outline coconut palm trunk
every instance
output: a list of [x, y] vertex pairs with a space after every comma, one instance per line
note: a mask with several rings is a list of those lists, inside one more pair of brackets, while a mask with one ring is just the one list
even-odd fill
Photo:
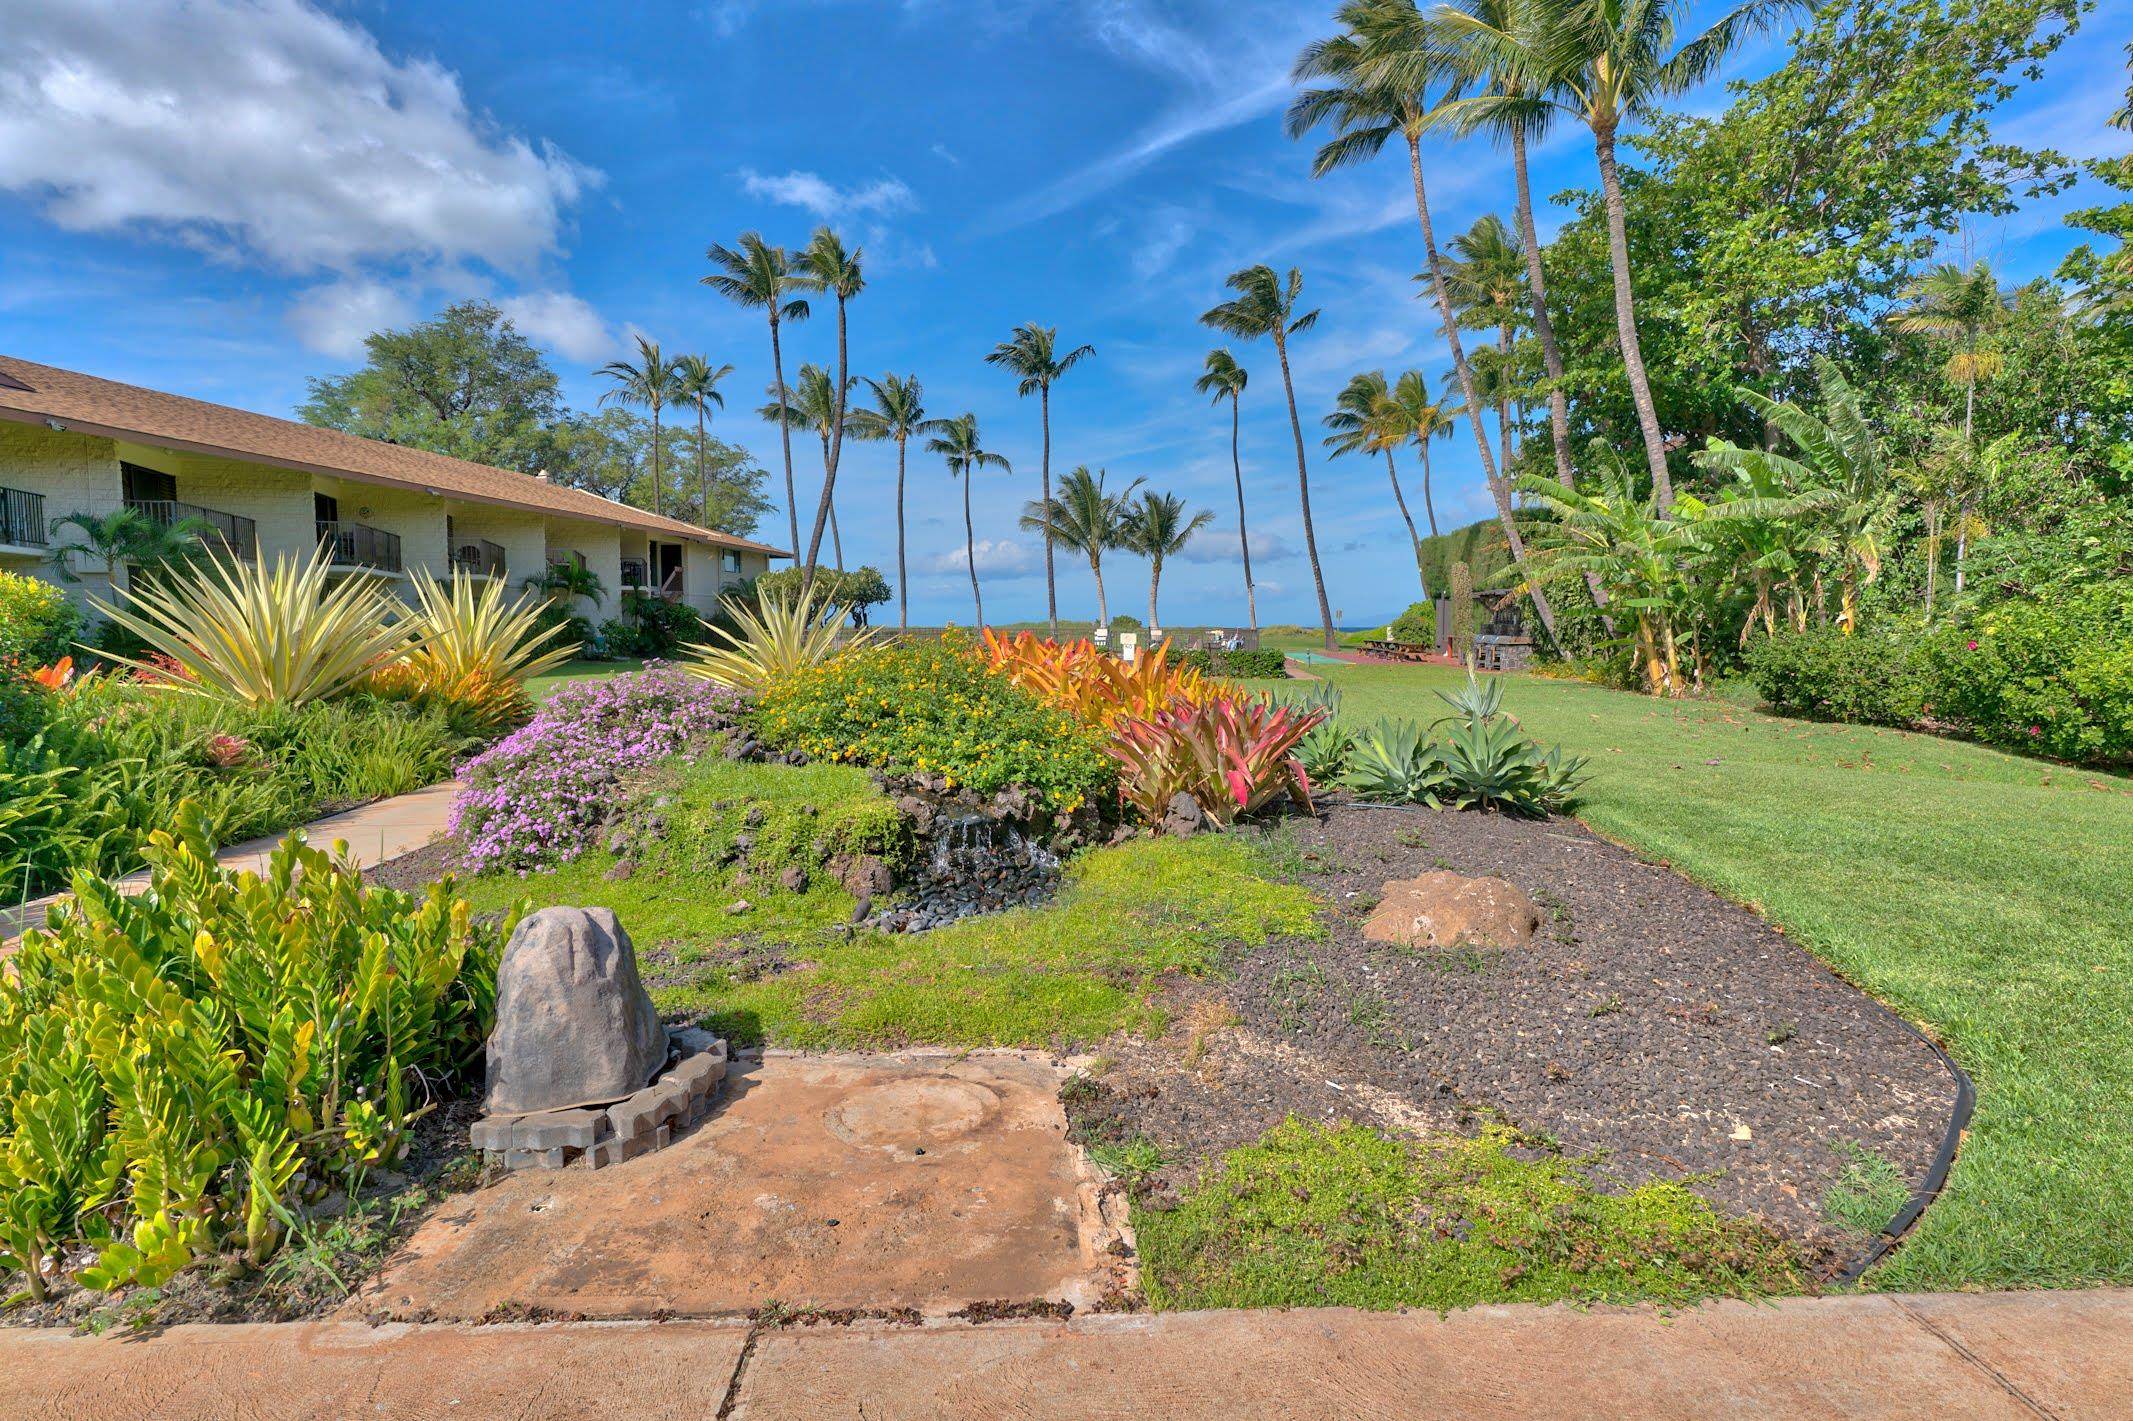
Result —
[[702, 525], [708, 527], [710, 523], [711, 500], [705, 455], [706, 426], [703, 397], [699, 395], [695, 400], [697, 416], [698, 438], [696, 456]]
[[[1514, 563], [1525, 563], [1525, 542], [1516, 522], [1505, 480], [1501, 475], [1482, 424], [1481, 408], [1473, 373], [1460, 338], [1445, 279], [1441, 254], [1435, 240], [1428, 202], [1418, 134], [1409, 131], [1407, 138], [1415, 202], [1434, 294], [1483, 467], [1485, 481], [1492, 494]], [[1556, 644], [1555, 615], [1545, 593], [1536, 582], [1527, 589], [1550, 644]]]
[[1433, 506], [1432, 473], [1429, 446], [1429, 439], [1426, 435], [1418, 443], [1426, 518], [1433, 539], [1440, 533]]
[[906, 563], [905, 513], [906, 461], [907, 438], [900, 437], [896, 439], [897, 451], [897, 473], [895, 506], [897, 535], [897, 587], [899, 599], [899, 629], [908, 629], [908, 579]]
[[[790, 442], [790, 423], [782, 418], [779, 422], [785, 487], [787, 500], [792, 550], [797, 555], [802, 547], [797, 516], [797, 507]], [[782, 408], [789, 406], [789, 392], [782, 371], [782, 352], [777, 309], [774, 301], [771, 306], [770, 331], [773, 350], [774, 379], [778, 405]]]
[[1673, 494], [1664, 445], [1637, 332], [1626, 230], [1626, 211], [1615, 153], [1615, 135], [1610, 128], [1595, 128], [1596, 159], [1601, 178], [1614, 290], [1618, 341], [1645, 448], [1658, 512], [1664, 516], [1672, 510]]
[[1241, 417], [1237, 400], [1233, 397], [1232, 457], [1239, 518], [1240, 553], [1242, 558], [1250, 628], [1256, 634], [1259, 628], [1256, 610], [1256, 591], [1250, 560], [1239, 447]]
[[1158, 596], [1160, 579], [1162, 571], [1162, 559], [1158, 557], [1151, 557], [1151, 568], [1149, 615], [1149, 632], [1151, 639], [1160, 630], [1161, 624], [1158, 609]]
[[1410, 545], [1421, 587], [1422, 601], [1430, 601], [1430, 592], [1423, 564], [1421, 542], [1398, 479], [1393, 448], [1387, 445], [1385, 452], [1389, 477], [1397, 506], [1410, 537]]
[[[1049, 462], [1051, 443], [1049, 431], [1049, 384], [1040, 387], [1041, 452], [1040, 467], [1040, 497], [1048, 505], [1051, 498], [1051, 486], [1049, 476]], [[1058, 622], [1053, 539], [1048, 527], [1044, 534], [1044, 559], [1047, 600], [1047, 618], [1049, 635], [1056, 641], [1058, 634]]]
[[973, 471], [966, 470], [963, 482], [963, 506], [966, 528], [966, 563], [972, 588], [976, 618], [975, 627], [983, 628], [985, 621], [982, 609], [982, 598], [974, 555], [974, 528], [972, 520], [970, 486]]
[[1300, 506], [1308, 559], [1311, 567], [1322, 624], [1324, 649], [1330, 653], [1336, 646], [1335, 631], [1315, 538], [1315, 530], [1310, 501], [1307, 462], [1290, 365], [1286, 349], [1286, 334], [1277, 323], [1272, 332], [1282, 375], [1298, 470]]
[[1541, 347], [1549, 388], [1550, 429], [1557, 479], [1566, 488], [1575, 487], [1573, 464], [1570, 451], [1567, 399], [1564, 389], [1565, 371], [1560, 345], [1547, 306], [1544, 264], [1534, 219], [1524, 132], [1522, 126], [1514, 125], [1510, 134], [1515, 183], [1516, 215], [1526, 267], [1535, 335]]
[[1100, 552], [1092, 550], [1089, 559], [1096, 590], [1099, 610], [1097, 626], [1109, 629], [1109, 620], [1106, 591], [1101, 568]]

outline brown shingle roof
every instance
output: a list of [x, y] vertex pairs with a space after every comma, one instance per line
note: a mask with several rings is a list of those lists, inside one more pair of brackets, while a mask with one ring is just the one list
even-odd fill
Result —
[[54, 419], [78, 432], [215, 455], [383, 485], [411, 488], [455, 498], [613, 524], [672, 537], [788, 558], [790, 551], [663, 517], [513, 471], [139, 387], [0, 355], [0, 418], [35, 424]]

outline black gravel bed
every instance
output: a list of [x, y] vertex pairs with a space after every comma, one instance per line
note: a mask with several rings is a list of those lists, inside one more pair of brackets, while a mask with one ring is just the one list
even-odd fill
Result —
[[[1857, 1255], [1865, 1240], [1828, 1220], [1821, 1203], [1860, 1145], [1885, 1157], [1913, 1184], [1922, 1178], [1953, 1114], [1956, 1086], [1932, 1050], [1891, 1013], [1753, 913], [1566, 820], [1524, 821], [1477, 813], [1390, 810], [1334, 803], [1318, 819], [1294, 815], [1265, 830], [1301, 880], [1327, 900], [1324, 940], [1283, 939], [1235, 957], [1218, 985], [1240, 1043], [1254, 1046], [1250, 1092], [1221, 1089], [1223, 1032], [1207, 1032], [1191, 1069], [1178, 1040], [1121, 1044], [1075, 1113], [1077, 1131], [1088, 1139], [1147, 1137], [1170, 1154], [1156, 1193], [1173, 1193], [1193, 1167], [1286, 1113], [1384, 1124], [1404, 1110], [1419, 1129], [1497, 1117], [1597, 1162], [1602, 1186], [1676, 1179], [1731, 1212], [1759, 1215], [1797, 1243], [1809, 1264], [1833, 1270]], [[1410, 949], [1367, 942], [1360, 932], [1386, 881], [1436, 870], [1503, 877], [1527, 890], [1544, 910], [1541, 933], [1520, 949]], [[1288, 1043], [1300, 1068], [1269, 1071], [1266, 1043]]]

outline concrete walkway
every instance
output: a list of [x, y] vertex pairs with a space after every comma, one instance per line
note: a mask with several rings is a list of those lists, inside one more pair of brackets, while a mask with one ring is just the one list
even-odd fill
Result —
[[[461, 786], [456, 780], [362, 806], [299, 826], [311, 843], [324, 847], [345, 840], [350, 857], [364, 869], [423, 847], [444, 833], [452, 804]], [[41, 926], [50, 907], [71, 895], [59, 893], [0, 911], [0, 952], [12, 947], [23, 931]], [[291, 830], [233, 844], [217, 852], [218, 861], [231, 869], [261, 871], [272, 851]], [[122, 893], [133, 894], [145, 890], [149, 877], [144, 869], [116, 881]]]
[[756, 1328], [734, 1321], [365, 1328], [353, 1323], [182, 1327], [143, 1339], [0, 1329], [0, 1416], [75, 1421], [230, 1418], [578, 1418], [589, 1415], [743, 1421], [1147, 1418], [1151, 1421], [1320, 1421], [1350, 1417], [1493, 1421], [1883, 1418], [2086, 1421], [2133, 1416], [2133, 1289], [2083, 1292], [1853, 1297], [1707, 1305], [1668, 1318], [1650, 1309], [1483, 1307], [1440, 1317], [1327, 1310], [1086, 1316], [1075, 1320]]

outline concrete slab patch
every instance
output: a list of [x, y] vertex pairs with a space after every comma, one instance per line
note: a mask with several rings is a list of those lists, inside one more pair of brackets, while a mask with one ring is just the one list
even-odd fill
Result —
[[76, 1421], [153, 1417], [158, 1421], [225, 1421], [232, 1417], [274, 1416], [280, 1421], [434, 1421], [443, 1417], [570, 1421], [614, 1412], [618, 1383], [625, 1381], [631, 1421], [702, 1421], [717, 1414], [746, 1344], [747, 1327], [729, 1323], [555, 1327], [418, 1328], [327, 1324], [182, 1325], [143, 1339], [74, 1336], [60, 1331], [5, 1330], [0, 1336], [0, 1416]]
[[594, 1171], [578, 1168], [516, 1176], [447, 1203], [417, 1231], [400, 1257], [346, 1307], [343, 1316], [467, 1320], [532, 1311], [589, 1319], [746, 1313], [773, 1301], [791, 1309], [914, 1309], [939, 1316], [977, 1302], [1059, 1300], [1085, 1307], [1128, 1281], [1119, 1215], [1106, 1210], [1101, 1179], [1067, 1140], [1057, 1092], [1065, 1071], [1051, 1061], [1019, 1053], [819, 1056], [772, 1051], [760, 1063], [736, 1062], [717, 1113], [665, 1150]]
[[1093, 1417], [1160, 1417], [1167, 1421], [1320, 1421], [1333, 1417], [1427, 1418], [1431, 1421], [1729, 1421], [1742, 1417], [1858, 1418], [1876, 1421], [2035, 1421], [2038, 1413], [1882, 1298], [1794, 1300], [1773, 1306], [1712, 1303], [1670, 1319], [1647, 1308], [1479, 1307], [1450, 1315], [1361, 1313], [1344, 1310], [1091, 1316], [1062, 1323], [910, 1328], [794, 1329], [760, 1335], [744, 1371], [732, 1421], [809, 1421], [830, 1416], [865, 1416], [871, 1421], [952, 1421], [957, 1418], [1076, 1421]]

